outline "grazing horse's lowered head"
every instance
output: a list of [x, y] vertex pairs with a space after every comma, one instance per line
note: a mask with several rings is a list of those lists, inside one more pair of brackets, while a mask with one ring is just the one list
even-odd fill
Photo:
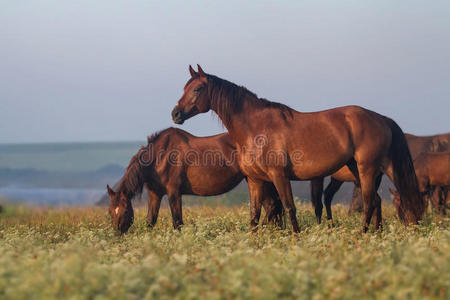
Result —
[[122, 234], [128, 231], [133, 222], [134, 216], [133, 208], [131, 204], [131, 200], [122, 192], [116, 192], [107, 184], [107, 188], [110, 199], [109, 213], [111, 217], [112, 225], [116, 232]]

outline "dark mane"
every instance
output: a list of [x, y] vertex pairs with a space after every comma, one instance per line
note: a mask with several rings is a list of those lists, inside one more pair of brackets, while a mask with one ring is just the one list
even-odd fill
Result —
[[128, 166], [125, 171], [125, 173], [121, 179], [118, 186], [118, 191], [123, 193], [130, 199], [136, 196], [140, 196], [142, 194], [144, 183], [144, 168], [148, 167], [148, 163], [150, 158], [149, 155], [152, 151], [151, 146], [152, 148], [154, 144], [163, 133], [170, 129], [170, 128], [160, 131], [158, 131], [147, 137], [147, 145], [141, 147], [137, 153], [131, 158]]
[[118, 186], [118, 192], [122, 192], [126, 195], [128, 199], [134, 198], [135, 196], [139, 196], [142, 194], [144, 182], [144, 177], [141, 163], [140, 162], [140, 157], [145, 150], [146, 152], [147, 147], [141, 147], [141, 149], [132, 157], [128, 166], [126, 169], [125, 173], [121, 179]]
[[[147, 137], [147, 147], [150, 147], [154, 145], [158, 142], [160, 142], [160, 138], [164, 137], [163, 136], [167, 138], [171, 136], [175, 136], [180, 137], [186, 142], [190, 141], [189, 140], [189, 138], [185, 135], [190, 135], [190, 134], [178, 128], [170, 127], [159, 131], [158, 131]], [[163, 141], [163, 147], [167, 147], [167, 142], [169, 141]]]
[[167, 130], [169, 129], [164, 129], [166, 130], [157, 131], [147, 137], [147, 146], [156, 142], [156, 141], [162, 133], [166, 131]]
[[260, 107], [269, 108], [276, 108], [281, 110], [286, 119], [285, 112], [292, 117], [292, 110], [289, 106], [277, 102], [273, 102], [263, 98], [258, 98], [258, 96], [243, 86], [239, 86], [233, 83], [213, 75], [207, 74], [208, 84], [208, 91], [211, 101], [211, 108], [218, 114], [222, 116], [222, 121], [226, 123], [230, 122], [233, 113], [240, 112], [245, 101], [247, 101], [252, 97], [252, 103]]

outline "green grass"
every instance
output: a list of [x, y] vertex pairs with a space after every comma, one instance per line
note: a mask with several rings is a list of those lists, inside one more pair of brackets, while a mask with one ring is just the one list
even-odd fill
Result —
[[428, 215], [422, 224], [406, 228], [395, 218], [392, 206], [384, 207], [384, 231], [361, 234], [359, 216], [348, 217], [345, 207], [335, 206], [335, 227], [330, 229], [326, 224], [316, 225], [309, 205], [299, 205], [298, 217], [302, 233], [294, 235], [288, 230], [264, 228], [255, 234], [249, 233], [249, 207], [189, 207], [184, 209], [185, 227], [179, 232], [172, 229], [170, 215], [167, 209], [163, 209], [155, 229], [148, 229], [144, 223], [145, 210], [138, 210], [135, 223], [126, 235], [119, 237], [112, 232], [106, 211], [98, 208], [42, 209], [13, 206], [6, 206], [0, 218], [0, 298], [31, 299], [51, 298], [96, 299], [140, 299], [144, 298], [183, 299], [259, 299], [290, 298], [311, 299], [372, 298], [449, 299], [450, 273], [450, 219]]

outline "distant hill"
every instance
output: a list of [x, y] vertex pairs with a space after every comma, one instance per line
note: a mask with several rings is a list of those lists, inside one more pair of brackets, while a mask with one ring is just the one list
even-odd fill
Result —
[[118, 165], [124, 167], [128, 165], [129, 160], [133, 154], [137, 152], [141, 145], [146, 142], [112, 142], [90, 143], [55, 143], [33, 144], [0, 144], [0, 168], [19, 169], [32, 169], [40, 171], [49, 171], [53, 172], [64, 171], [94, 171], [102, 168], [108, 165]]
[[124, 168], [119, 165], [111, 164], [94, 171], [52, 171], [31, 169], [20, 169], [0, 168], [0, 187], [11, 186], [16, 186], [28, 188], [105, 188], [107, 184], [117, 181], [123, 174]]
[[[45, 203], [46, 197], [53, 203], [87, 204], [96, 202], [101, 205], [107, 205], [109, 201], [107, 195], [100, 196], [107, 183], [113, 185], [122, 177], [124, 170], [133, 154], [137, 152], [143, 142], [112, 142], [110, 143], [68, 143], [0, 145], [0, 196], [6, 194], [13, 199], [23, 199], [28, 203]], [[202, 197], [184, 196], [184, 204], [211, 204], [218, 203], [228, 205], [245, 203], [249, 201], [247, 185], [243, 182], [232, 191], [224, 195], [213, 197]], [[300, 199], [310, 200], [310, 191], [309, 182], [292, 182], [293, 194]], [[352, 194], [353, 184], [347, 182], [336, 195], [334, 203], [349, 203]], [[387, 186], [383, 184], [381, 190], [382, 199], [390, 198]], [[144, 191], [142, 199], [135, 200], [136, 204], [146, 204], [147, 196]], [[97, 201], [90, 199], [99, 193]]]
[[38, 144], [0, 144], [0, 196], [6, 197], [11, 201], [20, 201], [33, 204], [57, 203], [84, 204], [95, 203], [92, 199], [100, 191], [105, 190], [106, 184], [113, 184], [122, 176], [131, 156], [136, 153], [142, 143], [138, 142], [113, 142], [105, 143], [60, 143]]

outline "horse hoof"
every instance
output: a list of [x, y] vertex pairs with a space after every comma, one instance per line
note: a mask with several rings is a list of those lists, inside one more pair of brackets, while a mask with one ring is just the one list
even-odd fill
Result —
[[335, 227], [332, 219], [329, 219], [328, 222], [328, 228], [334, 228]]

